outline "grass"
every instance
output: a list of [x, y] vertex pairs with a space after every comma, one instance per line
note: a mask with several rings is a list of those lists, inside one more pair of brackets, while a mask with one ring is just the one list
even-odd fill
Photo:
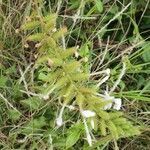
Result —
[[[56, 1], [45, 1], [44, 5], [41, 0], [37, 1], [32, 0], [26, 1], [20, 0], [16, 1], [4, 0], [0, 4], [0, 149], [66, 149], [66, 139], [71, 146], [69, 149], [108, 149], [139, 150], [141, 149], [146, 150], [150, 149], [150, 140], [149, 136], [150, 132], [149, 124], [150, 120], [149, 114], [150, 106], [150, 80], [149, 76], [150, 70], [150, 50], [149, 46], [150, 20], [150, 1], [120, 1], [100, 1], [96, 0], [76, 1], [75, 0], [65, 1], [60, 0]], [[73, 112], [68, 105], [64, 112], [63, 118], [65, 122], [63, 126], [59, 128], [56, 125], [56, 120], [63, 105], [62, 101], [58, 97], [57, 93], [52, 93], [49, 100], [42, 100], [33, 95], [45, 90], [43, 82], [38, 79], [39, 70], [41, 73], [41, 78], [44, 78], [42, 73], [46, 70], [46, 66], [38, 70], [34, 67], [38, 53], [35, 42], [30, 42], [26, 43], [26, 37], [37, 31], [36, 28], [30, 32], [26, 31], [20, 31], [20, 28], [29, 18], [31, 11], [38, 10], [39, 15], [42, 12], [44, 16], [54, 12], [58, 13], [57, 24], [57, 29], [66, 26], [68, 30], [67, 36], [62, 36], [60, 41], [64, 50], [72, 46], [79, 47], [75, 55], [79, 55], [78, 59], [82, 64], [83, 70], [91, 74], [98, 74], [89, 78], [88, 83], [90, 86], [99, 84], [105, 78], [105, 74], [97, 73], [110, 67], [110, 78], [98, 87], [98, 92], [102, 94], [106, 89], [114, 86], [118, 79], [118, 83], [112, 93], [112, 95], [123, 100], [121, 110], [126, 118], [132, 122], [135, 126], [139, 126], [141, 133], [140, 135], [121, 138], [117, 140], [112, 140], [111, 136], [104, 137], [99, 135], [97, 130], [89, 134], [93, 135], [94, 143], [92, 148], [89, 147], [86, 138], [85, 130], [81, 118], [78, 107]], [[123, 72], [122, 61], [127, 65]]]

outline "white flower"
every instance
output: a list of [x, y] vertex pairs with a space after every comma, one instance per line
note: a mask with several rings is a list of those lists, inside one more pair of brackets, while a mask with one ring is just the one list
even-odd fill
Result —
[[106, 74], [109, 75], [110, 75], [110, 69], [108, 67], [105, 71]]
[[105, 105], [103, 109], [106, 110], [110, 109], [112, 106], [112, 102], [114, 99], [114, 97], [107, 94], [109, 93], [105, 92], [104, 99], [107, 101], [111, 101], [109, 103]]
[[50, 99], [49, 98], [49, 95], [43, 95], [43, 99], [46, 100]]
[[121, 106], [122, 102], [120, 98], [116, 98], [113, 100], [114, 104], [113, 109], [120, 110], [121, 108]]
[[90, 110], [82, 110], [81, 112], [83, 117], [87, 118], [92, 117], [94, 117], [96, 115], [95, 112], [94, 112]]
[[61, 109], [59, 115], [56, 119], [56, 123], [58, 127], [59, 127], [63, 125], [63, 121], [62, 117], [64, 109], [66, 106], [65, 104], [64, 104]]
[[[120, 110], [121, 108], [122, 103], [120, 98], [116, 98], [112, 96], [110, 96], [106, 91], [105, 94], [103, 97], [106, 101], [112, 100], [111, 101], [110, 103], [105, 105], [103, 109], [105, 110], [110, 109], [111, 109], [113, 105], [113, 109]], [[114, 102], [114, 106], [113, 104]]]
[[58, 127], [62, 126], [63, 122], [62, 118], [60, 117], [59, 116], [56, 120], [56, 123]]
[[67, 105], [69, 106], [65, 106], [67, 107], [71, 110], [75, 110], [75, 107], [72, 105]]
[[79, 56], [79, 54], [76, 50], [75, 52], [75, 57], [78, 58]]
[[83, 119], [85, 129], [86, 133], [87, 143], [88, 141], [89, 146], [92, 146], [92, 140], [88, 127], [85, 119]]
[[90, 135], [91, 134], [87, 134], [87, 139], [89, 146], [92, 146], [92, 139]]
[[110, 102], [103, 107], [104, 110], [108, 110], [111, 109], [112, 106], [112, 102]]

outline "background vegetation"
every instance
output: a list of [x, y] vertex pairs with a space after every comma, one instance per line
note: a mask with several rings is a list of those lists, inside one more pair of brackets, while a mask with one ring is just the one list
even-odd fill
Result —
[[[0, 149], [55, 149], [100, 149], [146, 150], [150, 150], [150, 116], [150, 111], [150, 50], [150, 0], [117, 0], [115, 1], [105, 0], [46, 0], [1, 0], [0, 3]], [[70, 102], [64, 111], [63, 116], [64, 123], [61, 127], [57, 127], [56, 120], [63, 105], [61, 98], [64, 91], [58, 90], [50, 94], [48, 98], [38, 93], [44, 93], [53, 87], [52, 83], [53, 79], [52, 75], [56, 78], [56, 74], [52, 74], [60, 67], [62, 67], [60, 61], [55, 60], [44, 63], [47, 59], [38, 60], [44, 55], [50, 54], [39, 50], [41, 38], [30, 36], [36, 33], [47, 33], [45, 28], [34, 28], [37, 26], [32, 21], [38, 19], [41, 21], [44, 17], [56, 13], [56, 28], [60, 32], [53, 37], [60, 45], [64, 50], [75, 46], [75, 51], [71, 51], [72, 56], [68, 55], [68, 62], [72, 59], [80, 63], [81, 69], [86, 75], [77, 79], [77, 88], [84, 84], [100, 94], [104, 92], [107, 87], [113, 87], [122, 70], [122, 63], [126, 63], [126, 72], [113, 92], [113, 96], [122, 99], [121, 111], [124, 117], [134, 125], [133, 130], [138, 127], [141, 132], [137, 131], [138, 135], [132, 136], [125, 135], [121, 138], [114, 138], [116, 132], [112, 132], [113, 137], [103, 135], [102, 129], [99, 129], [101, 125], [101, 121], [95, 124], [98, 129], [93, 129], [93, 147], [90, 148], [86, 139], [86, 133], [82, 118], [78, 107], [74, 104], [76, 110], [70, 110]], [[98, 88], [94, 88], [104, 77], [101, 75], [90, 76], [84, 83], [85, 76], [91, 74], [110, 68], [110, 76], [108, 80]], [[48, 25], [55, 24], [54, 18], [48, 18]], [[47, 74], [53, 62], [55, 65], [50, 75]], [[105, 111], [109, 114], [121, 112], [112, 110]], [[126, 121], [121, 120], [120, 124], [126, 124]], [[67, 71], [72, 71], [73, 65]], [[66, 84], [63, 81], [60, 85]], [[37, 69], [35, 64], [39, 64]], [[63, 57], [64, 52], [60, 54]], [[59, 89], [65, 89], [60, 86]], [[27, 22], [33, 23], [28, 25]], [[49, 46], [53, 46], [51, 42]], [[60, 38], [58, 41], [57, 36]], [[77, 76], [78, 70], [75, 75]]]

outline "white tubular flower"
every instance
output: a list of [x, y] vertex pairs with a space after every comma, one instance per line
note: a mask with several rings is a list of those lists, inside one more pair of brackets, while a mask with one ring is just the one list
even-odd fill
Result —
[[91, 145], [92, 147], [92, 140], [88, 127], [85, 119], [83, 119], [84, 124], [86, 133], [87, 141], [90, 147]]
[[76, 50], [75, 52], [75, 57], [78, 58], [79, 56], [79, 54]]
[[81, 112], [82, 116], [86, 118], [93, 117], [96, 115], [95, 112], [94, 112], [90, 110], [82, 110]]
[[60, 111], [58, 118], [56, 118], [56, 123], [58, 127], [62, 126], [63, 125], [63, 121], [62, 117], [64, 109], [66, 105], [64, 104]]
[[92, 146], [92, 139], [90, 135], [91, 134], [87, 134], [87, 139], [89, 146]]
[[121, 108], [122, 102], [120, 98], [116, 98], [113, 100], [114, 104], [113, 109], [120, 110]]
[[[113, 105], [113, 109], [120, 110], [121, 109], [122, 101], [120, 98], [116, 98], [112, 96], [111, 96], [106, 92], [104, 93], [106, 94], [101, 96], [105, 99], [103, 100], [109, 101], [109, 100], [113, 101], [111, 102], [110, 103], [105, 105], [103, 109], [106, 110], [111, 109]], [[114, 106], [113, 104], [114, 102]]]
[[97, 87], [99, 87], [109, 79], [109, 75], [105, 76], [97, 85]]
[[111, 109], [113, 100], [114, 100], [114, 97], [109, 95], [106, 91], [104, 97], [104, 99], [107, 101], [112, 101], [110, 102], [109, 103], [105, 105], [103, 109], [106, 110]]
[[97, 85], [98, 88], [100, 86], [108, 80], [110, 76], [110, 69], [108, 68], [105, 70], [101, 72], [106, 74], [106, 76], [102, 79], [101, 79], [99, 83]]
[[49, 95], [43, 95], [43, 97], [41, 97], [45, 100], [48, 100], [49, 99]]
[[107, 104], [103, 107], [104, 110], [108, 110], [111, 109], [112, 105], [112, 102], [111, 102]]
[[106, 74], [109, 75], [110, 75], [110, 69], [108, 67], [105, 71]]
[[62, 126], [63, 125], [63, 121], [61, 117], [59, 117], [56, 119], [56, 123], [58, 127]]

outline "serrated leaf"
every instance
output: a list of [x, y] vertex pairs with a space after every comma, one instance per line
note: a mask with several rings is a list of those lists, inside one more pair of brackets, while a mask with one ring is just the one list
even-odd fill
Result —
[[80, 66], [80, 63], [77, 61], [72, 61], [68, 62], [68, 63], [64, 65], [66, 72], [67, 70], [70, 74], [71, 73], [78, 70]]
[[116, 125], [111, 121], [110, 120], [107, 122], [107, 126], [110, 131], [112, 135], [115, 139], [118, 139], [118, 134]]
[[24, 30], [31, 30], [36, 28], [39, 27], [40, 23], [39, 21], [31, 21], [33, 22], [29, 22], [21, 26], [21, 29]]
[[54, 40], [57, 40], [63, 36], [67, 33], [67, 29], [68, 28], [64, 27], [62, 28], [53, 34], [52, 36]]
[[60, 88], [66, 85], [68, 84], [66, 83], [70, 83], [69, 82], [67, 77], [61, 77], [57, 82], [55, 85], [57, 88]]
[[56, 22], [57, 16], [57, 14], [53, 13], [54, 14], [50, 14], [44, 17], [43, 19], [46, 23], [49, 22]]
[[15, 121], [19, 119], [21, 115], [22, 114], [18, 111], [14, 109], [9, 109], [8, 112], [10, 118]]
[[67, 149], [73, 146], [79, 139], [84, 130], [83, 124], [81, 123], [76, 123], [76, 124], [72, 126], [69, 130], [67, 136], [68, 134], [67, 138], [66, 143], [66, 149]]
[[110, 116], [108, 112], [101, 110], [99, 110], [98, 114], [101, 118], [105, 120], [109, 120], [110, 118]]
[[66, 59], [67, 57], [71, 56], [75, 53], [76, 49], [75, 47], [72, 47], [67, 49], [64, 51], [62, 51], [60, 52], [61, 56], [62, 59]]
[[70, 74], [73, 76], [71, 77], [73, 81], [79, 81], [77, 82], [83, 81], [87, 81], [89, 77], [89, 75], [84, 73], [80, 73], [78, 74], [74, 73]]
[[46, 36], [42, 33], [37, 33], [32, 35], [31, 35], [27, 37], [27, 40], [32, 41], [36, 41], [34, 42], [40, 41]]
[[20, 101], [23, 106], [29, 107], [29, 108], [34, 110], [39, 109], [40, 106], [42, 106], [42, 101], [37, 97], [33, 97]]
[[41, 117], [34, 119], [27, 123], [24, 127], [23, 132], [27, 134], [30, 134], [32, 132], [33, 133], [34, 132], [38, 133], [36, 132], [40, 131], [41, 128], [46, 125], [46, 122], [45, 117], [41, 116]]
[[107, 134], [106, 127], [107, 129], [106, 123], [102, 118], [100, 121], [100, 126], [99, 124], [101, 135], [106, 136]]

